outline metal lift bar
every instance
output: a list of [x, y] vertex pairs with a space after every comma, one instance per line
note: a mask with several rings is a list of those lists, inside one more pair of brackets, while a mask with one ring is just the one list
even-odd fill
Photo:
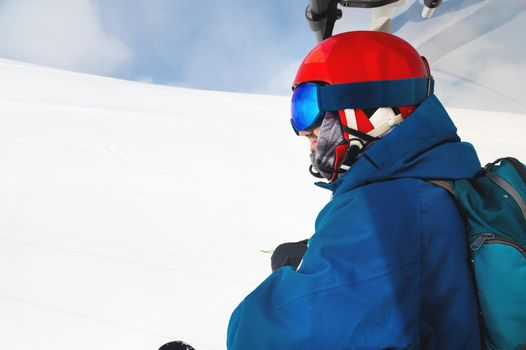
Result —
[[342, 6], [347, 7], [372, 8], [379, 7], [387, 5], [399, 1], [397, 0], [340, 0], [339, 2]]
[[334, 24], [337, 19], [341, 18], [342, 14], [341, 10], [337, 9], [338, 0], [309, 0], [309, 3], [306, 9], [305, 14], [310, 29], [316, 33], [318, 41], [321, 41], [331, 36], [334, 26]]
[[338, 4], [347, 7], [372, 8], [384, 6], [399, 1], [397, 0], [309, 0], [309, 3], [306, 9], [305, 14], [310, 29], [316, 33], [318, 41], [323, 40], [331, 36], [333, 31], [335, 22], [342, 17], [342, 11], [338, 8]]

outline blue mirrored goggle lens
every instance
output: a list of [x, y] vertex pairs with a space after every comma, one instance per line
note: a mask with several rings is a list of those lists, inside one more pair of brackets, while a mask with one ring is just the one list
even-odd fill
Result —
[[296, 133], [300, 131], [307, 130], [315, 124], [322, 113], [320, 111], [318, 101], [317, 85], [312, 83], [308, 83], [299, 86], [295, 89], [292, 97], [291, 108], [291, 114], [292, 118], [291, 121]]

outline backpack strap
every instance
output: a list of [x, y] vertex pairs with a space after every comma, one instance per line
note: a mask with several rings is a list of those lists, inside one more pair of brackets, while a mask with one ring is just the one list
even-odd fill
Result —
[[467, 224], [467, 219], [468, 219], [466, 210], [458, 200], [454, 190], [454, 180], [429, 179], [424, 180], [430, 183], [447, 191], [450, 197], [455, 204], [458, 210], [465, 225]]
[[454, 191], [454, 188], [452, 183], [448, 181], [444, 180], [427, 180], [427, 182], [431, 183], [446, 190], [453, 198], [456, 198]]

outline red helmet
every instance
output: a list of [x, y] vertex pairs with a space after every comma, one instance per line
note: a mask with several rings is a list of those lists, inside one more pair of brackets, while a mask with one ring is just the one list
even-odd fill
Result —
[[335, 35], [319, 43], [305, 58], [300, 66], [293, 84], [293, 88], [304, 82], [321, 82], [329, 84], [336, 84], [383, 80], [392, 80], [412, 78], [428, 78], [430, 74], [427, 63], [411, 45], [399, 37], [384, 32], [370, 31], [354, 31]]
[[[293, 90], [304, 83], [318, 83], [322, 85], [331, 85], [378, 82], [380, 88], [392, 81], [398, 81], [409, 79], [427, 80], [427, 96], [432, 92], [432, 79], [427, 61], [408, 43], [402, 39], [389, 33], [373, 31], [354, 31], [335, 35], [321, 42], [312, 50], [307, 55], [301, 64], [293, 83]], [[337, 112], [343, 128], [343, 134], [345, 141], [335, 149], [334, 163], [330, 165], [334, 174], [330, 180], [334, 180], [339, 172], [341, 164], [345, 160], [350, 143], [358, 137], [364, 143], [376, 138], [409, 116], [416, 108], [415, 104], [400, 106], [385, 105], [369, 106], [365, 108], [356, 107], [351, 109], [345, 108]], [[352, 131], [357, 130], [357, 135]]]

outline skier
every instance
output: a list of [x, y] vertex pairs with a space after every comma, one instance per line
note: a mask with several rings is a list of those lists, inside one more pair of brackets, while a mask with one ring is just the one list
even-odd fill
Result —
[[433, 93], [433, 80], [427, 63], [410, 44], [393, 35], [380, 32], [358, 31], [340, 34], [322, 41], [304, 59], [293, 82], [292, 125], [296, 133], [310, 139], [312, 174], [330, 181], [317, 184], [332, 191], [333, 197], [316, 218], [315, 233], [310, 239], [301, 265], [279, 267], [250, 294], [245, 298], [232, 314], [228, 328], [227, 345], [229, 349], [481, 349], [476, 296], [470, 271], [463, 222], [453, 200], [444, 189], [434, 185], [430, 180], [470, 178], [481, 168], [473, 146], [461, 141], [449, 116]]

